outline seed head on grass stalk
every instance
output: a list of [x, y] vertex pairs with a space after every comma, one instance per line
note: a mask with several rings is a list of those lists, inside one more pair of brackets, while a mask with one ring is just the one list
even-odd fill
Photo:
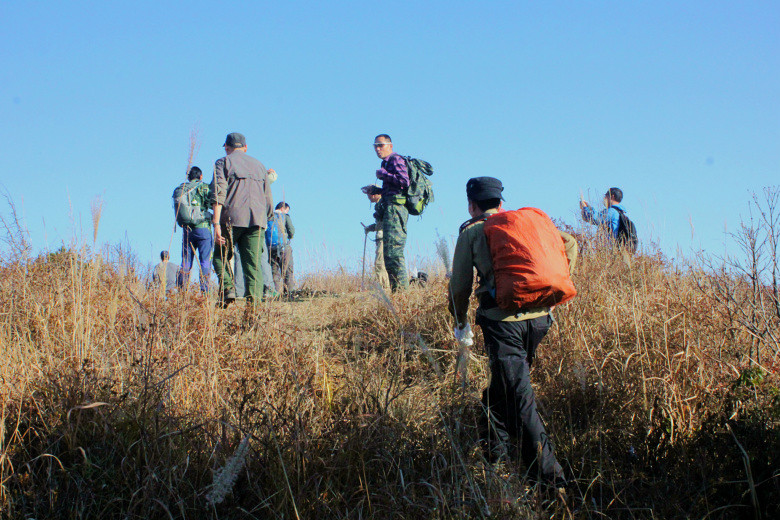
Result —
[[[189, 147], [187, 163], [185, 171], [185, 177], [187, 177], [194, 161], [194, 157], [196, 156], [200, 146], [199, 136], [200, 130], [199, 125], [195, 124], [191, 130], [189, 140]], [[177, 225], [176, 219], [179, 215], [175, 215], [171, 236], [167, 250], [170, 251]]]
[[385, 307], [389, 309], [397, 321], [400, 323], [400, 318], [398, 313], [393, 303], [385, 290], [381, 286], [380, 284], [375, 281], [372, 284], [372, 290], [371, 294], [381, 302]]
[[189, 144], [189, 150], [187, 166], [185, 173], [187, 175], [194, 162], [194, 157], [196, 156], [200, 146], [200, 142], [199, 138], [200, 130], [199, 125], [195, 124], [192, 129], [190, 133]]
[[93, 227], [93, 246], [95, 245], [97, 237], [99, 226], [102, 214], [104, 200], [100, 196], [96, 196], [91, 203], [91, 211]]
[[435, 244], [437, 256], [440, 258], [445, 268], [446, 275], [451, 275], [451, 257], [449, 249], [448, 243], [445, 238], [439, 235], [438, 230], [436, 234], [437, 238]]
[[212, 485], [210, 490], [206, 495], [207, 502], [212, 506], [222, 503], [225, 497], [232, 491], [236, 480], [245, 464], [249, 449], [249, 436], [245, 436], [232, 456], [226, 462], [224, 466], [215, 472]]
[[442, 377], [442, 372], [438, 362], [437, 362], [435, 358], [420, 334], [416, 333], [412, 339], [413, 339], [426, 356], [429, 362], [433, 368], [438, 378], [441, 379]]

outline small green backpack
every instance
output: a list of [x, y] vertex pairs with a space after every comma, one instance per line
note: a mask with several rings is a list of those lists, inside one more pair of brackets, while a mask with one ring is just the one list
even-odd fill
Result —
[[410, 215], [421, 215], [428, 204], [434, 202], [434, 195], [432, 182], [428, 179], [433, 173], [433, 169], [430, 163], [422, 160], [410, 157], [404, 157], [407, 167], [407, 171], [409, 176], [410, 184], [406, 192], [406, 201], [405, 205]]
[[179, 226], [195, 226], [207, 220], [208, 216], [196, 191], [201, 182], [196, 180], [180, 184], [174, 191], [172, 197], [176, 220]]

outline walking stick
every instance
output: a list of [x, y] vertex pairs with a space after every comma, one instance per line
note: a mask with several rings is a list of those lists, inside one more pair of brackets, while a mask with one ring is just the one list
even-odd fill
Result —
[[361, 286], [361, 290], [365, 289], [364, 288], [365, 270], [365, 260], [367, 244], [367, 238], [366, 225], [360, 222], [364, 229], [364, 245], [362, 261], [362, 265]]

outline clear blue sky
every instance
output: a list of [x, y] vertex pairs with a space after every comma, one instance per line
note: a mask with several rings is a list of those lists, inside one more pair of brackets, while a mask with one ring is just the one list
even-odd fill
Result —
[[[379, 162], [370, 146], [376, 133], [390, 133], [398, 152], [424, 158], [435, 166], [436, 202], [421, 219], [410, 217], [407, 262], [413, 268], [420, 256], [432, 256], [436, 232], [452, 238], [466, 215], [464, 182], [473, 175], [492, 175], [504, 180], [508, 207], [538, 206], [554, 217], [575, 223], [580, 189], [597, 202], [608, 186], [620, 186], [642, 240], [657, 240], [668, 254], [699, 248], [722, 250], [724, 225], [735, 230], [751, 192], [779, 182], [780, 157], [780, 5], [776, 2], [282, 2], [0, 2], [0, 183], [23, 213], [35, 250], [54, 249], [77, 234], [91, 240], [90, 203], [98, 195], [105, 201], [98, 242], [129, 242], [141, 260], [153, 262], [170, 241], [173, 217], [169, 195], [184, 178], [191, 130], [198, 126], [200, 145], [195, 161], [209, 178], [227, 132], [245, 133], [251, 154], [280, 173], [273, 196], [288, 200], [298, 233], [294, 242], [299, 271], [342, 263], [357, 267], [364, 240], [360, 223], [371, 221], [371, 210], [359, 187], [372, 181]], [[173, 237], [172, 258], [178, 262], [181, 231]]]

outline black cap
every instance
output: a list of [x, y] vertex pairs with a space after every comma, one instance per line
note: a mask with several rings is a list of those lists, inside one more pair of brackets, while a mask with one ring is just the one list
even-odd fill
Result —
[[472, 200], [477, 201], [492, 199], [499, 199], [503, 200], [502, 194], [503, 188], [502, 182], [498, 179], [491, 177], [477, 177], [469, 179], [466, 186], [467, 197]]
[[244, 135], [240, 133], [235, 132], [227, 135], [224, 146], [229, 146], [233, 148], [241, 148], [246, 146], [246, 140]]

